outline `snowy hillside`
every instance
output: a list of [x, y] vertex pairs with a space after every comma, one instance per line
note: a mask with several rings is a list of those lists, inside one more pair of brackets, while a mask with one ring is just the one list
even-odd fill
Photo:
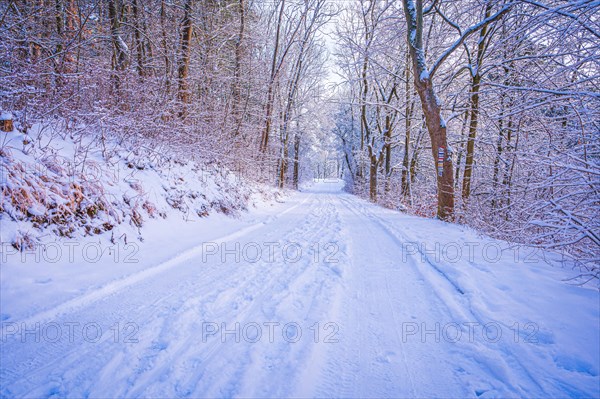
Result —
[[258, 186], [220, 166], [207, 164], [202, 165], [175, 155], [172, 150], [164, 146], [153, 148], [151, 142], [142, 140], [126, 143], [121, 140], [81, 133], [83, 129], [66, 128], [63, 121], [36, 125], [25, 134], [16, 131], [0, 134], [0, 181], [2, 192], [0, 207], [0, 219], [2, 223], [1, 241], [21, 250], [32, 249], [44, 240], [38, 240], [49, 235], [75, 240], [88, 236], [98, 236], [98, 242], [138, 242], [144, 239], [144, 226], [149, 220], [173, 218], [196, 221], [213, 213], [237, 215], [255, 202], [279, 195], [270, 188]]

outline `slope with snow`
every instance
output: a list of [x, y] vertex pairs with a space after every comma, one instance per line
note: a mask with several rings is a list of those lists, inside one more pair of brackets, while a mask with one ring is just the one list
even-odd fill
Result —
[[133, 264], [104, 259], [86, 270], [94, 275], [78, 278], [79, 265], [62, 260], [52, 265], [20, 258], [20, 254], [4, 253], [1, 269], [2, 344], [1, 348], [0, 395], [4, 397], [60, 396], [81, 397], [484, 397], [599, 396], [600, 310], [598, 290], [570, 285], [563, 280], [578, 274], [554, 255], [482, 237], [471, 229], [382, 209], [343, 192], [340, 181], [319, 181], [274, 207], [265, 204], [236, 221], [217, 214], [194, 224], [154, 221], [144, 243], [140, 243]]
[[235, 173], [223, 166], [196, 159], [164, 144], [134, 137], [126, 139], [103, 132], [98, 132], [86, 125], [68, 127], [65, 121], [58, 119], [49, 122], [35, 123], [25, 135], [18, 130], [0, 134], [0, 241], [21, 250], [34, 250], [38, 246], [44, 246], [48, 236], [59, 236], [76, 242], [82, 237], [95, 236], [100, 243], [137, 243], [145, 238], [146, 230], [143, 226], [154, 219], [183, 218], [188, 221], [196, 221], [214, 213], [234, 215], [265, 198], [275, 198], [281, 195], [272, 188], [257, 185], [240, 173]]

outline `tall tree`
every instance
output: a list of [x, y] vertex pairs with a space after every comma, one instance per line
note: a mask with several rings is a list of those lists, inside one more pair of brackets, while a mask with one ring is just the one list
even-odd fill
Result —
[[120, 72], [123, 72], [128, 66], [130, 59], [129, 49], [121, 35], [121, 23], [120, 8], [115, 0], [108, 0], [108, 6], [111, 37], [113, 50], [112, 55], [112, 66], [114, 71], [117, 71], [113, 75], [114, 83], [117, 90], [120, 88]]
[[[407, 37], [413, 69], [414, 84], [421, 100], [421, 104], [432, 146], [432, 156], [437, 172], [436, 176], [438, 205], [437, 210], [437, 217], [443, 220], [454, 220], [454, 173], [452, 159], [452, 150], [449, 146], [448, 142], [446, 122], [441, 115], [442, 107], [434, 86], [433, 80], [436, 72], [448, 57], [470, 36], [492, 22], [500, 18], [510, 10], [511, 4], [507, 3], [497, 12], [482, 21], [463, 30], [457, 24], [456, 29], [460, 32], [457, 40], [451, 44], [433, 64], [430, 69], [427, 64], [426, 55], [423, 38], [424, 24], [424, 14], [432, 12], [433, 8], [423, 10], [423, 0], [403, 0], [404, 11], [407, 25]], [[435, 7], [435, 1], [431, 7]]]
[[[468, 200], [471, 190], [471, 179], [473, 166], [475, 147], [475, 140], [477, 135], [477, 131], [479, 115], [479, 95], [483, 64], [486, 50], [489, 43], [488, 26], [488, 22], [481, 27], [477, 43], [477, 48], [474, 60], [469, 59], [469, 70], [471, 78], [470, 107], [470, 118], [468, 140], [466, 150], [466, 156], [463, 180], [462, 195], [464, 201]], [[493, 2], [488, 2], [485, 7], [484, 16], [484, 20], [490, 18]]]
[[188, 79], [190, 64], [191, 43], [193, 32], [193, 24], [192, 17], [194, 0], [185, 0], [184, 5], [184, 14], [181, 23], [180, 56], [179, 54], [178, 69], [178, 92], [179, 98], [183, 105], [182, 111], [180, 112], [180, 116], [186, 116], [186, 104], [189, 104], [191, 100], [191, 95], [188, 83]]

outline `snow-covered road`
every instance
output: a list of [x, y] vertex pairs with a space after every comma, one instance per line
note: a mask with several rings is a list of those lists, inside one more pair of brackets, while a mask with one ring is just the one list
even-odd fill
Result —
[[[317, 182], [272, 211], [249, 216], [224, 230], [207, 231], [196, 239], [194, 245], [132, 272], [57, 300], [49, 294], [33, 296], [31, 304], [6, 292], [1, 296], [2, 330], [0, 377], [1, 397], [415, 397], [600, 396], [600, 307], [598, 290], [568, 285], [560, 280], [575, 274], [570, 268], [562, 268], [555, 257], [482, 237], [470, 229], [433, 220], [413, 217], [374, 206], [341, 191], [341, 182]], [[25, 266], [7, 263], [2, 266], [3, 287], [9, 287], [11, 269]]]

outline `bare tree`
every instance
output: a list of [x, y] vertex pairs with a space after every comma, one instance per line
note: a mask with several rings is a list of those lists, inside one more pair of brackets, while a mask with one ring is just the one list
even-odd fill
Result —
[[184, 7], [184, 15], [181, 24], [180, 54], [178, 64], [178, 80], [179, 98], [184, 107], [179, 116], [186, 116], [186, 104], [189, 104], [191, 100], [191, 95], [187, 81], [188, 79], [190, 65], [191, 43], [193, 32], [192, 11], [193, 13], [193, 0], [185, 0]]
[[433, 79], [437, 71], [448, 57], [471, 35], [501, 17], [510, 10], [511, 5], [507, 4], [494, 14], [464, 30], [456, 25], [459, 35], [458, 39], [447, 48], [430, 68], [427, 64], [423, 39], [424, 13], [432, 12], [431, 8], [424, 11], [422, 0], [403, 0], [404, 9], [407, 26], [407, 36], [412, 62], [415, 88], [419, 94], [432, 146], [432, 156], [437, 169], [437, 186], [438, 206], [437, 217], [443, 220], [452, 220], [454, 216], [454, 173], [452, 159], [452, 151], [448, 144], [446, 122], [441, 115], [442, 107], [434, 87]]

